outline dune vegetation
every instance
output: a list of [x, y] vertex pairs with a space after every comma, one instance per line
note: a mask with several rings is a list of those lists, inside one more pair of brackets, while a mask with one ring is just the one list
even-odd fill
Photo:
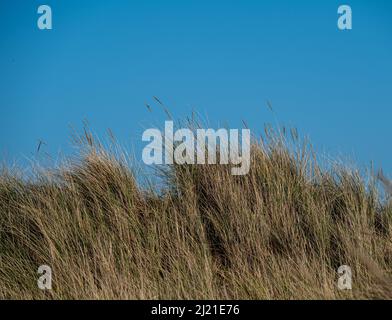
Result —
[[[0, 175], [0, 298], [6, 299], [392, 299], [392, 206], [381, 195], [375, 178], [343, 165], [321, 166], [310, 148], [295, 138], [287, 138], [282, 134], [252, 140], [250, 172], [244, 176], [232, 176], [227, 165], [174, 165], [156, 169], [162, 179], [160, 188], [149, 187], [148, 183], [138, 183], [142, 170], [134, 171], [128, 157], [103, 147], [88, 133], [79, 139], [80, 153], [51, 168], [33, 170], [34, 174], [26, 179], [18, 170], [2, 167]], [[53, 290], [40, 290], [37, 285], [39, 265], [51, 266], [53, 274]], [[339, 290], [337, 270], [342, 264], [352, 268], [352, 290]]]

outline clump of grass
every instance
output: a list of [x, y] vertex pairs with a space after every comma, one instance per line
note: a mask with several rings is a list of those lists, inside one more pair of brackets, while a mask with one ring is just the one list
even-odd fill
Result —
[[[169, 167], [165, 172], [166, 187], [158, 192], [138, 185], [125, 157], [118, 157], [107, 151], [86, 132], [79, 157], [58, 168], [39, 170], [30, 181], [4, 168], [0, 176], [0, 298], [15, 299], [334, 299], [356, 298], [360, 299], [391, 298], [392, 252], [392, 212], [390, 206], [380, 200], [374, 179], [366, 179], [355, 170], [339, 167], [327, 170], [320, 167], [312, 153], [305, 147], [288, 147], [283, 138], [268, 138], [262, 142], [253, 141], [250, 173], [244, 176], [231, 176], [229, 166], [211, 165], [186, 165]], [[342, 265], [351, 266], [353, 273], [353, 291], [340, 291], [337, 287], [337, 268]], [[53, 273], [53, 291], [43, 291], [37, 287], [37, 268], [44, 264], [51, 266]]]

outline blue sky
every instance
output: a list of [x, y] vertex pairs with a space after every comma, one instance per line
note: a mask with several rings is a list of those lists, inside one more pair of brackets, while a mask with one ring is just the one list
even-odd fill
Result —
[[[213, 127], [227, 122], [231, 128], [241, 127], [244, 119], [253, 132], [262, 132], [264, 123], [275, 123], [275, 119], [266, 106], [266, 100], [271, 101], [280, 124], [297, 127], [300, 133], [309, 137], [317, 149], [328, 154], [349, 157], [362, 166], [368, 166], [372, 160], [377, 167], [382, 166], [388, 174], [392, 174], [391, 124], [392, 114], [392, 1], [302, 1], [250, 1], [246, 0], [228, 1], [169, 1], [124, 1], [74, 0], [52, 1], [0, 0], [0, 158], [20, 163], [34, 156], [39, 138], [46, 142], [45, 151], [56, 157], [59, 152], [70, 153], [70, 125], [81, 128], [83, 119], [88, 119], [92, 129], [101, 136], [110, 127], [125, 148], [134, 146], [137, 158], [141, 159], [141, 136], [144, 129], [154, 126], [162, 126], [166, 116], [151, 98], [156, 95], [166, 104], [176, 119], [185, 118], [194, 109], [207, 118]], [[340, 31], [337, 27], [337, 7], [342, 4], [350, 4], [353, 11], [353, 31]], [[38, 30], [37, 25], [37, 7], [42, 4], [50, 5], [53, 12], [53, 30]], [[149, 103], [155, 111], [148, 113], [144, 103]]]

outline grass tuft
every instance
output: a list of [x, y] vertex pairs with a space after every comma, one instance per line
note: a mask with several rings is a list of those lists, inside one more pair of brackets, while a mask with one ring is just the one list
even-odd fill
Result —
[[[392, 212], [390, 204], [381, 201], [374, 179], [364, 179], [357, 171], [339, 166], [329, 170], [321, 168], [307, 147], [288, 147], [283, 139], [267, 138], [262, 142], [253, 142], [250, 173], [245, 176], [231, 176], [230, 166], [208, 165], [193, 165], [173, 166], [164, 171], [166, 187], [159, 191], [139, 187], [125, 157], [116, 157], [94, 141], [92, 135], [86, 132], [82, 142], [81, 155], [60, 168], [41, 170], [28, 180], [4, 168], [0, 175], [0, 298], [5, 299], [352, 299], [392, 299]], [[53, 273], [53, 291], [43, 291], [37, 288], [37, 268], [44, 264], [51, 266]], [[337, 287], [337, 268], [342, 265], [351, 266], [353, 273], [353, 291], [340, 291]]]

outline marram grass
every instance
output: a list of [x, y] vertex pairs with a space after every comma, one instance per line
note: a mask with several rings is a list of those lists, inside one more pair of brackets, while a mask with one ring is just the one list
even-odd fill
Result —
[[[356, 170], [335, 166], [331, 169], [322, 169], [310, 152], [303, 148], [288, 148], [281, 139], [272, 139], [268, 142], [253, 142], [250, 173], [245, 176], [231, 176], [230, 166], [214, 165], [189, 165], [168, 167], [163, 171], [165, 186], [158, 191], [138, 185], [126, 159], [107, 151], [86, 134], [87, 141], [77, 159], [70, 159], [66, 165], [38, 171], [28, 179], [4, 167], [0, 175], [0, 298], [6, 299], [392, 299], [392, 210], [386, 201], [381, 200], [375, 181], [362, 176]], [[37, 285], [37, 268], [45, 264], [53, 269], [53, 290], [41, 291]], [[338, 267], [347, 264], [352, 270], [352, 291], [338, 290]]]

